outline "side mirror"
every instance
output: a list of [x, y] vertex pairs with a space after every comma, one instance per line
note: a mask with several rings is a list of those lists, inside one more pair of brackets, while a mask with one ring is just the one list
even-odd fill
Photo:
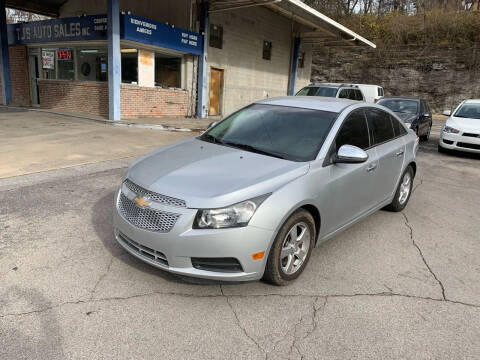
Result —
[[368, 154], [363, 150], [356, 146], [350, 145], [342, 145], [337, 152], [333, 157], [333, 163], [362, 163], [368, 160]]
[[444, 110], [443, 113], [443, 115], [447, 116], [451, 116], [451, 110]]
[[422, 116], [427, 117], [431, 117], [431, 113], [427, 113], [429, 112], [426, 113]]
[[216, 122], [212, 122], [208, 125], [207, 129], [209, 129], [213, 127], [218, 123]]

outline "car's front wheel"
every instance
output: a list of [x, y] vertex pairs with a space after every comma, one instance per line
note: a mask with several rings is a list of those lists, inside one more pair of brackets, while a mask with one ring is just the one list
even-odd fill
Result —
[[285, 222], [277, 235], [269, 253], [263, 279], [266, 281], [276, 285], [287, 285], [298, 277], [303, 271], [309, 259], [315, 243], [316, 232], [314, 219], [310, 213], [304, 209], [300, 209], [291, 215]]
[[414, 172], [412, 167], [408, 166], [402, 175], [400, 182], [398, 185], [393, 201], [389, 205], [384, 208], [390, 211], [399, 212], [403, 210], [406, 206], [411, 195], [413, 187]]

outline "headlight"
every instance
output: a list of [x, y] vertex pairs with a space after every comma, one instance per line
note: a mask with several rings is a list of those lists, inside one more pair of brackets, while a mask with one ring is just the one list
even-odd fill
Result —
[[193, 229], [216, 229], [221, 228], [242, 227], [247, 225], [257, 209], [260, 205], [270, 194], [269, 194], [241, 202], [228, 207], [217, 209], [199, 209], [195, 218], [193, 225]]
[[447, 133], [452, 133], [456, 134], [460, 132], [460, 131], [454, 128], [448, 126], [444, 126], [443, 131]]

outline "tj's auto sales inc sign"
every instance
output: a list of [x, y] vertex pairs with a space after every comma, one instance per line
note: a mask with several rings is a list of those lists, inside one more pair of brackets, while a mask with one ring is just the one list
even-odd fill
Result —
[[[66, 18], [8, 25], [8, 45], [54, 42], [63, 42], [93, 40], [107, 40], [107, 15], [92, 15], [86, 16]], [[197, 55], [203, 54], [203, 36], [197, 33], [144, 18], [128, 14], [121, 14], [121, 22], [120, 37], [124, 39]]]
[[88, 40], [103, 40], [107, 38], [107, 19], [106, 15], [92, 15], [79, 17], [65, 18], [8, 25], [8, 43], [11, 45], [44, 42], [71, 41]]

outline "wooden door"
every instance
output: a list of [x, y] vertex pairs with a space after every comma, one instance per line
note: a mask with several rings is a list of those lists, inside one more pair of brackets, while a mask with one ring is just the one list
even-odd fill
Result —
[[223, 70], [211, 68], [210, 73], [210, 79], [209, 102], [209, 110], [208, 115], [220, 115], [220, 100], [223, 81]]

